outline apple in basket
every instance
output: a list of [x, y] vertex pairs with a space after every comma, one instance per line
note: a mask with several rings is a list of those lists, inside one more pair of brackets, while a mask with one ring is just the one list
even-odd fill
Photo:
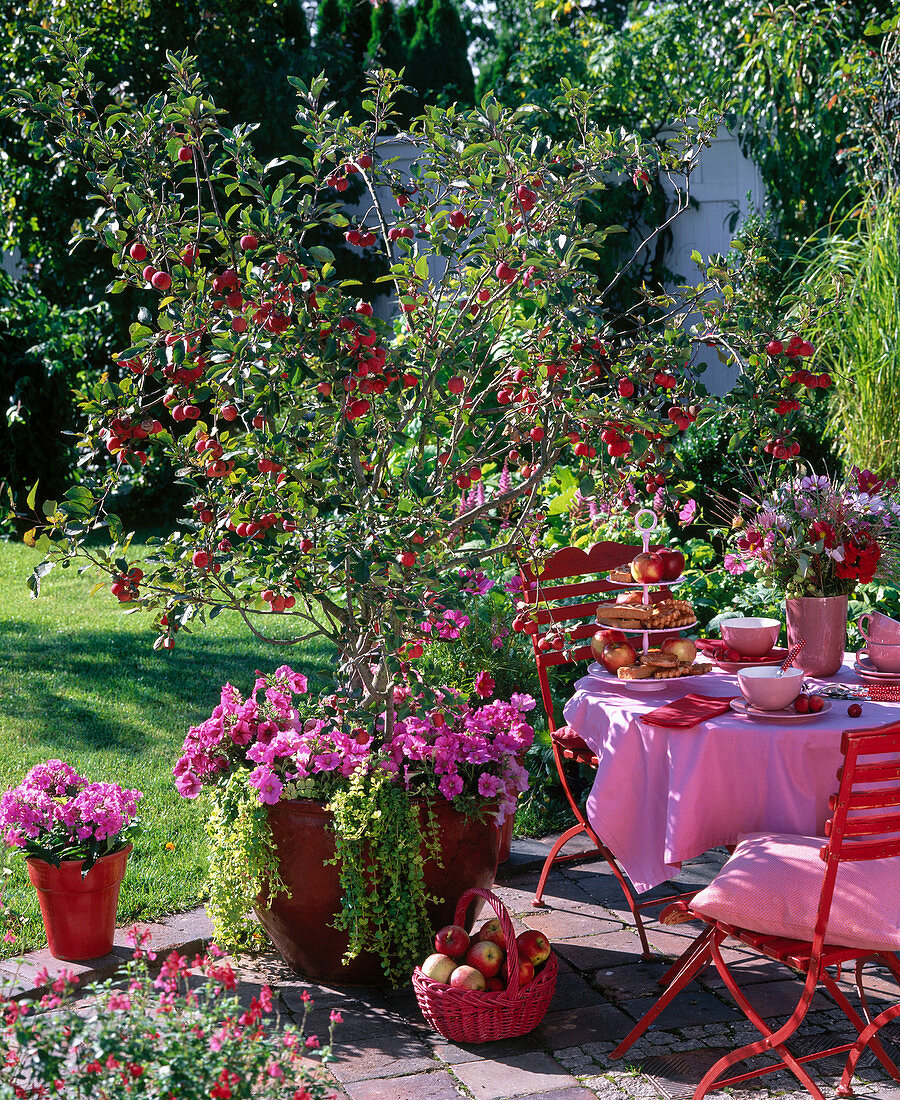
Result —
[[[518, 972], [518, 979], [520, 988], [524, 986], [533, 979], [535, 972], [534, 964], [530, 960], [524, 959], [519, 959]], [[505, 959], [500, 972], [501, 977], [508, 985], [509, 977], [509, 959]]]
[[471, 946], [465, 956], [465, 964], [478, 970], [488, 979], [498, 974], [504, 959], [504, 950], [496, 944], [490, 941], [479, 941]]
[[530, 929], [519, 934], [516, 941], [519, 957], [532, 963], [536, 971], [545, 962], [551, 953], [551, 946], [547, 937], [537, 930]]
[[448, 984], [452, 973], [457, 967], [456, 961], [444, 954], [436, 953], [427, 957], [421, 965], [421, 970], [426, 977], [440, 984]]
[[455, 968], [450, 976], [449, 985], [453, 988], [472, 991], [484, 991], [486, 987], [486, 978], [481, 971], [470, 965], [460, 965]]
[[457, 925], [450, 925], [442, 928], [436, 933], [434, 942], [435, 952], [448, 956], [452, 959], [460, 959], [465, 955], [470, 945], [470, 938], [465, 929]]
[[661, 649], [663, 652], [672, 653], [679, 661], [687, 663], [692, 663], [696, 657], [697, 649], [695, 644], [690, 638], [678, 637], [676, 638], [669, 638], [662, 642]]
[[475, 937], [473, 937], [473, 942], [491, 942], [495, 944], [505, 952], [506, 946], [506, 940], [500, 920], [495, 917], [486, 922], [479, 930]]

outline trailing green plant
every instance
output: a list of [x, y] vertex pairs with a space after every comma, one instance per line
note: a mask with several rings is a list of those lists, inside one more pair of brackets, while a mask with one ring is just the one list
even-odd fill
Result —
[[344, 958], [347, 963], [364, 951], [373, 952], [382, 959], [385, 976], [398, 988], [406, 981], [418, 961], [429, 952], [431, 930], [426, 905], [445, 901], [426, 891], [424, 869], [426, 858], [442, 866], [441, 843], [431, 797], [414, 803], [385, 770], [354, 773], [346, 787], [336, 792], [326, 805], [334, 816], [335, 857], [330, 862], [340, 867], [340, 882], [345, 895], [333, 926], [349, 933], [349, 945]]
[[823, 236], [807, 243], [808, 260], [800, 256], [802, 286], [808, 291], [831, 298], [838, 290], [837, 308], [821, 315], [810, 333], [834, 382], [826, 431], [847, 464], [871, 470], [882, 477], [900, 477], [900, 187], [869, 186], [862, 200], [851, 207]]
[[205, 827], [208, 840], [208, 855], [211, 872], [209, 876], [207, 910], [212, 921], [216, 942], [228, 949], [258, 949], [267, 943], [266, 935], [251, 915], [252, 899], [263, 899], [284, 890], [265, 807], [259, 802], [257, 790], [249, 785], [247, 770], [237, 770], [206, 792], [208, 814]]

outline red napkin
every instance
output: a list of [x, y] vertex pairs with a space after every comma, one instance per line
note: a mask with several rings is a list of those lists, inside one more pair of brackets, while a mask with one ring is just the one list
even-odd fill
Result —
[[640, 716], [640, 720], [646, 724], [668, 728], [690, 728], [710, 719], [726, 713], [730, 708], [730, 698], [704, 696], [698, 693], [690, 693], [676, 701], [650, 711]]
[[716, 639], [696, 639], [695, 642], [698, 649], [705, 655], [715, 658], [719, 658], [727, 651], [728, 647], [726, 643], [722, 640]]

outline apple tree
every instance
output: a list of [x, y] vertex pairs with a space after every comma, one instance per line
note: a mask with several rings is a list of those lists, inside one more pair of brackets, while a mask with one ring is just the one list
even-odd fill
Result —
[[[680, 138], [664, 147], [593, 126], [591, 97], [563, 84], [555, 110], [568, 113], [577, 136], [558, 143], [544, 136], [540, 111], [503, 108], [488, 96], [475, 111], [430, 108], [408, 131], [418, 156], [406, 177], [384, 155], [400, 84], [388, 70], [372, 76], [359, 125], [326, 100], [326, 81], [295, 82], [298, 100], [296, 154], [264, 165], [254, 156], [251, 126], [226, 127], [187, 55], [169, 55], [170, 89], [137, 109], [108, 102], [78, 41], [50, 30], [46, 36], [47, 80], [23, 105], [53, 133], [62, 155], [79, 160], [95, 193], [97, 213], [81, 234], [105, 241], [114, 267], [109, 292], [152, 287], [156, 303], [133, 318], [129, 341], [85, 398], [84, 454], [109, 456], [107, 469], [43, 509], [32, 538], [45, 553], [31, 586], [56, 564], [83, 563], [126, 609], [154, 616], [160, 648], [172, 647], [177, 631], [230, 610], [259, 638], [280, 646], [313, 634], [327, 635], [340, 655], [339, 682], [392, 720], [395, 676], [419, 655], [460, 575], [524, 546], [543, 502], [538, 490], [550, 470], [565, 462], [580, 493], [612, 499], [632, 480], [664, 483], [671, 442], [704, 410], [704, 389], [691, 364], [697, 342], [718, 342], [742, 368], [732, 400], [749, 429], [765, 435], [785, 380], [783, 367], [762, 350], [772, 334], [741, 310], [741, 273], [712, 262], [680, 297], [640, 295], [626, 312], [613, 314], [592, 267], [617, 225], [585, 225], [579, 215], [586, 201], [625, 176], [636, 188], [661, 171], [683, 184], [671, 217], [686, 206], [690, 172], [719, 118], [703, 103], [673, 122]], [[124, 470], [142, 465], [154, 451], [167, 457], [192, 495], [186, 516], [139, 566], [129, 555], [128, 540], [108, 503]], [[381, 321], [313, 235], [323, 224], [338, 228], [358, 250], [383, 250], [399, 315], [394, 323]], [[361, 180], [371, 201], [364, 216], [350, 222], [340, 203], [351, 176]], [[699, 331], [686, 332], [678, 318], [693, 307], [703, 311]], [[103, 526], [113, 545], [100, 546], [94, 533]]]

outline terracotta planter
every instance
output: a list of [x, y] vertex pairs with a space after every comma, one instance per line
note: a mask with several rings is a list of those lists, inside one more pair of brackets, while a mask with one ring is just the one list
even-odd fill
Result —
[[127, 861], [133, 845], [127, 844], [122, 848], [98, 859], [82, 881], [81, 872], [83, 860], [62, 861], [59, 868], [35, 857], [29, 857], [26, 862], [30, 878], [37, 891], [50, 952], [56, 958], [68, 961], [90, 960], [109, 954], [113, 947], [118, 899]]
[[810, 676], [830, 676], [837, 672], [842, 663], [846, 646], [848, 606], [848, 596], [843, 596], [803, 597], [786, 600], [786, 620], [788, 645], [792, 646], [803, 639], [805, 643], [794, 663]]
[[[363, 954], [346, 966], [340, 961], [348, 945], [348, 935], [331, 927], [342, 900], [338, 866], [326, 864], [335, 854], [333, 835], [329, 830], [332, 816], [318, 801], [283, 801], [269, 807], [269, 819], [287, 893], [278, 895], [266, 908], [257, 908], [258, 918], [283, 958], [294, 971], [317, 980], [356, 984], [383, 984], [385, 980], [379, 957], [372, 953]], [[428, 911], [434, 928], [453, 922], [457, 898], [468, 888], [476, 886], [486, 889], [493, 883], [497, 868], [500, 833], [493, 818], [468, 820], [442, 801], [434, 806], [445, 866], [440, 867], [429, 859], [425, 866], [425, 888], [445, 900]], [[468, 922], [470, 928], [477, 912], [473, 906]]]

